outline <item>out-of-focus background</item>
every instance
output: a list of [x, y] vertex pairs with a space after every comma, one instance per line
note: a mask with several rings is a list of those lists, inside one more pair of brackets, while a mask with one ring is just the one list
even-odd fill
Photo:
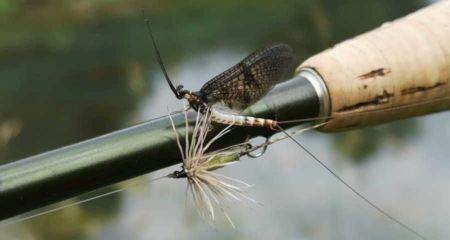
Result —
[[[174, 81], [196, 90], [210, 78], [226, 69], [257, 48], [272, 42], [286, 42], [293, 47], [298, 58], [302, 60], [340, 41], [371, 29], [427, 5], [430, 1], [350, 0], [215, 1], [85, 0], [76, 1], [62, 0], [0, 0], [0, 164], [5, 163], [92, 137], [166, 114], [168, 109], [177, 110], [180, 106], [165, 83], [156, 61], [143, 19], [149, 17], [168, 71]], [[261, 205], [241, 204], [230, 206], [229, 214], [236, 224], [235, 230], [219, 217], [214, 228], [202, 222], [190, 203], [185, 204], [185, 181], [164, 179], [150, 183], [151, 178], [169, 173], [172, 169], [165, 169], [106, 189], [127, 188], [123, 192], [0, 228], [0, 240], [59, 239], [252, 239], [414, 239], [412, 235], [381, 215], [357, 198], [292, 143], [285, 141], [271, 147], [263, 157], [258, 159], [243, 159], [242, 163], [220, 170], [226, 174], [256, 185], [247, 192]], [[298, 138], [306, 147], [334, 168], [341, 176], [384, 209], [432, 239], [443, 239], [450, 235], [450, 190], [450, 167], [448, 143], [450, 139], [450, 114], [446, 112], [341, 134], [306, 133]], [[70, 200], [58, 206], [77, 201], [85, 197]]]

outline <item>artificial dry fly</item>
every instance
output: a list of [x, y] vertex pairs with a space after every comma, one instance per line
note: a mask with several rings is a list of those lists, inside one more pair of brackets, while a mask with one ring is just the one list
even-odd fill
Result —
[[[225, 210], [230, 203], [245, 200], [256, 205], [257, 201], [245, 195], [245, 190], [252, 186], [243, 181], [220, 174], [214, 171], [220, 168], [239, 162], [241, 157], [255, 151], [266, 148], [267, 146], [287, 138], [289, 136], [282, 136], [269, 139], [265, 142], [254, 146], [248, 141], [228, 147], [214, 151], [207, 152], [211, 145], [230, 131], [233, 125], [229, 125], [223, 129], [213, 137], [207, 141], [207, 134], [211, 131], [212, 114], [208, 107], [203, 113], [197, 113], [194, 127], [189, 126], [186, 108], [184, 111], [185, 124], [184, 129], [184, 148], [180, 139], [180, 135], [177, 130], [170, 114], [169, 116], [175, 136], [176, 143], [179, 149], [182, 160], [182, 169], [174, 172], [165, 176], [171, 178], [187, 178], [187, 189], [191, 194], [194, 204], [200, 215], [204, 220], [212, 225], [216, 215], [216, 209], [219, 209], [224, 215], [230, 224], [235, 227], [233, 222]], [[321, 123], [308, 127], [298, 129], [287, 134], [291, 136], [297, 135], [306, 131], [312, 129], [322, 126], [325, 123]], [[190, 128], [193, 129], [189, 138]]]
[[252, 203], [256, 203], [256, 201], [245, 195], [244, 190], [252, 186], [242, 181], [214, 172], [214, 170], [233, 164], [239, 161], [241, 156], [246, 154], [249, 149], [248, 144], [239, 144], [235, 146], [216, 151], [206, 152], [214, 142], [229, 132], [232, 125], [227, 126], [216, 135], [207, 141], [207, 134], [211, 128], [211, 112], [208, 107], [203, 114], [197, 113], [196, 121], [192, 131], [192, 136], [189, 138], [189, 127], [186, 110], [184, 111], [185, 121], [185, 141], [184, 150], [181, 142], [180, 137], [169, 113], [169, 115], [175, 135], [176, 142], [179, 149], [183, 163], [181, 171], [176, 171], [166, 176], [170, 178], [186, 178], [187, 182], [188, 190], [191, 194], [194, 204], [200, 215], [206, 222], [213, 224], [216, 214], [216, 209], [219, 209], [224, 215], [230, 224], [235, 227], [233, 222], [225, 210], [227, 205], [234, 201], [246, 200]]

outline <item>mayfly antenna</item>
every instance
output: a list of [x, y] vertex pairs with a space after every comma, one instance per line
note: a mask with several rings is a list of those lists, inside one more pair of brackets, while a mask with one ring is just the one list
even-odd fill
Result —
[[422, 235], [409, 226], [388, 213], [360, 193], [348, 183], [343, 179], [333, 170], [317, 157], [293, 137], [282, 128], [278, 126], [279, 129], [297, 145], [300, 147], [310, 156], [330, 173], [350, 190], [354, 193], [360, 198], [375, 209], [380, 213], [413, 234], [419, 238], [423, 240], [427, 240], [427, 238]]
[[156, 54], [157, 60], [164, 75], [166, 80], [174, 94], [179, 99], [183, 98], [181, 93], [180, 92], [180, 91], [183, 87], [183, 85], [178, 85], [176, 88], [173, 84], [169, 77], [165, 67], [160, 53], [157, 47], [156, 42], [154, 36], [152, 32], [150, 21], [147, 17], [144, 21], [145, 21], [148, 31], [150, 37], [152, 41], [152, 44], [154, 48]]

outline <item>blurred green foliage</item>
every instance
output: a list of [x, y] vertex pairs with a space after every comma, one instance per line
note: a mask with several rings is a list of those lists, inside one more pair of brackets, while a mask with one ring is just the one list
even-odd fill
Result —
[[414, 119], [410, 119], [372, 127], [366, 129], [347, 131], [349, 132], [337, 133], [332, 135], [334, 147], [347, 158], [355, 163], [363, 163], [370, 157], [383, 147], [399, 148], [403, 145], [405, 140], [413, 138], [419, 134], [418, 122]]
[[[146, 81], [149, 68], [159, 72], [143, 21], [146, 16], [151, 19], [161, 52], [169, 69], [185, 58], [204, 54], [218, 48], [240, 49], [249, 52], [270, 42], [285, 42], [293, 46], [300, 61], [340, 41], [371, 29], [386, 21], [402, 16], [421, 7], [424, 3], [420, 1], [402, 0], [398, 1], [380, 0], [359, 1], [355, 0], [340, 0], [220, 1], [198, 0], [194, 1], [102, 0], [34, 0], [0, 0], [0, 163], [4, 163], [75, 142], [117, 129], [134, 121], [134, 112], [145, 95], [154, 92], [151, 81]], [[366, 159], [380, 147], [387, 138], [398, 143], [414, 136], [415, 121], [408, 121], [395, 125], [389, 125], [334, 135], [335, 145], [340, 152], [358, 162]], [[84, 224], [86, 213], [82, 207], [75, 212], [63, 212], [52, 217], [30, 222], [29, 229], [37, 234], [35, 239], [86, 239]], [[42, 227], [56, 221], [60, 223], [57, 231], [43, 231]], [[114, 209], [99, 203], [113, 215]], [[67, 219], [64, 214], [71, 215]]]
[[146, 92], [146, 67], [155, 63], [143, 22], [144, 15], [151, 18], [163, 54], [169, 67], [185, 57], [204, 53], [220, 47], [244, 49], [250, 51], [269, 42], [286, 42], [292, 45], [301, 60], [337, 42], [419, 8], [422, 3], [415, 1], [329, 1], [228, 1], [212, 2], [204, 0], [191, 2], [181, 1], [144, 1], [140, 0], [126, 1], [108, 0], [87, 1], [53, 1], [49, 0], [29, 1], [13, 1], [1, 0], [0, 5], [1, 10], [0, 67], [0, 123], [16, 120], [19, 131], [0, 142], [0, 162], [9, 161], [101, 134], [119, 128], [130, 119], [137, 104]]

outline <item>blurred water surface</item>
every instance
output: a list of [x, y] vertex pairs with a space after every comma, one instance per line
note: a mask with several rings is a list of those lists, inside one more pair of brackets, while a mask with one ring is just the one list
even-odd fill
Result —
[[[169, 90], [156, 63], [143, 20], [142, 11], [151, 18], [154, 31], [172, 80], [196, 90], [206, 81], [234, 64], [256, 48], [272, 42], [285, 42], [291, 45], [300, 60], [336, 43], [420, 8], [427, 3], [419, 1], [330, 1], [211, 1], [102, 1], [98, 0], [70, 1], [23, 1], [1, 0], [0, 8], [0, 162], [4, 163], [62, 146], [166, 114], [168, 108], [175, 110], [181, 106]], [[230, 214], [238, 227], [234, 229], [219, 219], [216, 228], [203, 223], [189, 204], [185, 204], [185, 181], [165, 179], [149, 183], [149, 179], [169, 173], [171, 169], [166, 169], [123, 183], [127, 191], [1, 228], [0, 239], [211, 239], [410, 239], [411, 235], [370, 208], [346, 189], [291, 142], [285, 141], [273, 146], [261, 159], [243, 159], [242, 163], [223, 170], [226, 174], [256, 185], [248, 193], [262, 204], [232, 206]], [[446, 203], [450, 202], [449, 184], [450, 180], [447, 142], [450, 138], [450, 113], [441, 113], [428, 116], [340, 134], [307, 133], [298, 138], [313, 152], [336, 169], [346, 180], [386, 210], [430, 237], [438, 239], [449, 235], [450, 210]]]

